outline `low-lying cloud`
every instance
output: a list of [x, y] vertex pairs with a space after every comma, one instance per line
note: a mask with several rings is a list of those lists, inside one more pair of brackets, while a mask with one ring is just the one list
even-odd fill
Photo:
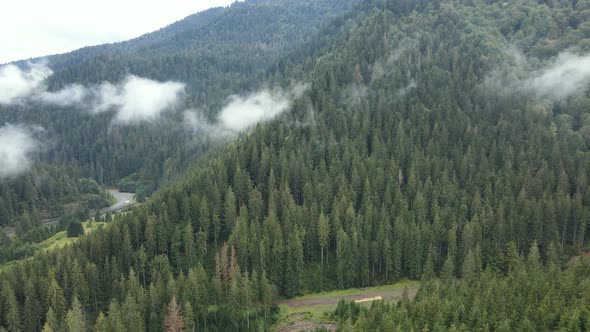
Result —
[[28, 171], [31, 165], [31, 154], [39, 149], [39, 143], [33, 136], [31, 130], [24, 127], [7, 124], [6, 126], [0, 127], [0, 177], [12, 177]]
[[64, 107], [67, 106], [81, 105], [86, 99], [88, 95], [88, 89], [81, 85], [77, 84], [73, 84], [66, 87], [56, 92], [50, 92], [45, 90], [38, 93], [31, 97], [36, 101], [45, 104], [55, 105]]
[[25, 99], [40, 89], [42, 89], [42, 84], [46, 77], [50, 76], [52, 72], [45, 64], [32, 64], [27, 70], [23, 70], [13, 64], [0, 67], [0, 104], [5, 105], [20, 103]]
[[246, 97], [238, 96], [234, 96], [230, 97], [229, 101], [219, 114], [219, 123], [224, 127], [233, 131], [241, 131], [250, 127], [258, 123], [270, 120], [287, 110], [291, 106], [288, 98], [281, 93], [270, 94], [271, 92], [265, 90]]
[[200, 130], [208, 132], [218, 136], [222, 136], [226, 137], [248, 129], [259, 123], [269, 121], [290, 109], [292, 100], [300, 97], [308, 87], [307, 85], [296, 85], [287, 92], [279, 89], [273, 91], [269, 90], [262, 90], [252, 94], [245, 96], [234, 95], [229, 97], [225, 105], [218, 114], [215, 121], [208, 121], [199, 111], [191, 110], [185, 112], [184, 117], [185, 125], [194, 130]]
[[48, 91], [43, 81], [53, 73], [45, 64], [33, 64], [27, 69], [21, 69], [13, 65], [8, 65], [0, 68], [0, 104], [9, 105], [30, 102], [64, 107], [71, 106], [90, 109], [96, 113], [107, 111], [115, 111], [114, 122], [125, 124], [130, 124], [135, 122], [152, 121], [158, 118], [161, 113], [176, 106], [182, 99], [185, 89], [185, 84], [177, 82], [160, 82], [132, 75], [128, 75], [124, 80], [116, 84], [105, 82], [99, 85], [87, 87], [77, 84], [69, 85], [58, 91]]
[[156, 119], [164, 111], [172, 108], [177, 105], [184, 93], [185, 87], [184, 83], [172, 82], [159, 82], [131, 75], [121, 83], [117, 85], [109, 83], [104, 83], [93, 93], [97, 96], [94, 111], [99, 112], [111, 110], [116, 110], [116, 115], [114, 121], [127, 124], [132, 122], [149, 121]]
[[539, 71], [533, 73], [531, 78], [526, 79], [523, 83], [524, 89], [535, 93], [540, 96], [547, 97], [554, 99], [562, 99], [584, 91], [589, 86], [590, 80], [590, 55], [579, 55], [568, 52], [560, 53], [553, 63]]
[[500, 92], [508, 94], [518, 91], [529, 94], [533, 94], [539, 97], [554, 100], [561, 100], [586, 91], [590, 84], [590, 55], [582, 55], [569, 51], [562, 52], [554, 59], [542, 67], [526, 58], [523, 54], [514, 48], [509, 48], [506, 53], [506, 60], [504, 64], [488, 76], [484, 84], [488, 88], [492, 88]]

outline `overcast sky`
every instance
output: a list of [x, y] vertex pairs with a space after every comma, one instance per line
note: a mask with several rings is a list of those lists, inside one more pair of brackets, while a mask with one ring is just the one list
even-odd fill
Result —
[[192, 14], [209, 8], [228, 5], [236, 0], [85, 0], [7, 0], [0, 2], [0, 64], [12, 61], [71, 51], [82, 47], [130, 39], [158, 29]]

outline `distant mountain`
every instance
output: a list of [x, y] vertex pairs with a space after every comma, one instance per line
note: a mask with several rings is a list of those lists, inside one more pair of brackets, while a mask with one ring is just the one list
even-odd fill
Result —
[[[197, 29], [208, 24], [225, 12], [228, 8], [219, 7], [214, 8], [192, 15], [161, 29], [141, 36], [132, 40], [116, 43], [85, 47], [75, 51], [64, 54], [46, 56], [41, 58], [33, 59], [30, 61], [39, 61], [45, 59], [51, 63], [52, 70], [61, 70], [67, 67], [82, 63], [105, 53], [122, 53], [147, 47], [154, 43], [173, 38], [177, 34], [190, 30]], [[20, 64], [24, 65], [27, 61], [21, 61]]]

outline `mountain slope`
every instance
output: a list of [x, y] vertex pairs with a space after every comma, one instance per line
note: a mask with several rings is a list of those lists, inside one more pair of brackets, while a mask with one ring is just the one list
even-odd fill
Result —
[[[280, 57], [276, 80], [285, 86], [296, 80], [311, 85], [301, 96], [293, 97], [291, 111], [255, 129], [192, 165], [190, 174], [155, 195], [146, 205], [120, 218], [103, 231], [90, 234], [71, 247], [24, 262], [2, 274], [3, 324], [38, 329], [44, 321], [54, 328], [67, 326], [69, 317], [85, 308], [88, 323], [100, 328], [160, 330], [178, 302], [182, 307], [186, 324], [216, 330], [272, 329], [271, 289], [284, 296], [335, 288], [357, 287], [394, 282], [404, 277], [425, 280], [426, 286], [411, 304], [407, 299], [399, 306], [407, 312], [377, 305], [359, 315], [360, 308], [336, 311], [336, 317], [360, 330], [426, 328], [445, 330], [551, 330], [575, 326], [586, 329], [589, 304], [587, 263], [568, 269], [563, 260], [586, 245], [590, 201], [587, 81], [574, 85], [546, 76], [585, 59], [585, 14], [590, 2], [550, 2], [552, 7], [529, 0], [509, 2], [458, 1], [367, 1], [323, 27], [314, 38]], [[508, 302], [520, 311], [486, 313]], [[569, 286], [548, 288], [547, 283], [559, 279]], [[525, 291], [509, 292], [514, 284], [522, 284]], [[32, 313], [26, 319], [15, 318], [14, 312]], [[565, 70], [569, 80], [580, 82], [571, 70]], [[427, 282], [439, 274], [445, 284]], [[27, 310], [36, 299], [41, 309]], [[450, 311], [459, 303], [474, 305]], [[572, 44], [581, 46], [578, 51], [567, 50]], [[486, 291], [480, 298], [471, 289]], [[26, 286], [18, 281], [30, 275]]]
[[[79, 176], [92, 178], [102, 185], [118, 185], [130, 190], [139, 190], [149, 193], [158, 188], [161, 182], [179, 176], [190, 161], [218, 143], [200, 132], [185, 129], [182, 111], [191, 108], [198, 109], [207, 117], [214, 117], [231, 95], [263, 88], [270, 79], [266, 74], [268, 68], [276, 66], [275, 62], [291, 49], [309, 39], [325, 21], [349, 8], [355, 1], [252, 1], [234, 4], [231, 8], [216, 8], [194, 15], [160, 30], [127, 42], [87, 48], [67, 54], [47, 57], [47, 64], [54, 73], [40, 84], [46, 86], [48, 92], [65, 98], [75, 96], [75, 89], [83, 85], [91, 91], [99, 89], [104, 80], [120, 85], [130, 74], [162, 81], [174, 80], [186, 84], [185, 99], [173, 110], [157, 120], [123, 125], [114, 122], [112, 112], [95, 114], [93, 102], [71, 105], [49, 104], [38, 101], [20, 101], [14, 104], [0, 105], [0, 123], [11, 123], [26, 128], [44, 128], [34, 136], [43, 143], [33, 159], [38, 164], [48, 163], [78, 170]], [[18, 216], [27, 209], [12, 207], [8, 223], [18, 223]], [[21, 202], [11, 203], [12, 206], [24, 206]]]

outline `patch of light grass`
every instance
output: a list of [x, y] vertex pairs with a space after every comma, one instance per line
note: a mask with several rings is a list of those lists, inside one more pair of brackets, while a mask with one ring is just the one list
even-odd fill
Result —
[[[39, 253], [44, 252], [49, 252], [72, 244], [78, 241], [80, 239], [77, 237], [67, 238], [67, 231], [61, 231], [46, 240], [34, 245], [34, 254], [28, 257], [20, 259], [21, 260], [10, 261], [0, 264], [0, 271], [4, 271], [13, 268], [19, 262], [30, 259]], [[84, 230], [85, 235], [106, 226], [108, 224], [104, 222], [88, 222], [82, 222]]]
[[[37, 251], [39, 250], [50, 251], [61, 248], [74, 243], [80, 238], [76, 237], [67, 237], [67, 231], [63, 231], [58, 233], [46, 240], [40, 243]], [[103, 227], [107, 224], [104, 222], [90, 222], [82, 222], [82, 227], [83, 225], [85, 235], [89, 234], [95, 230]]]
[[[337, 302], [330, 304], [318, 304], [294, 307], [284, 304], [279, 304], [280, 312], [277, 322], [273, 327], [275, 329], [282, 327], [293, 325], [299, 322], [308, 322], [320, 324], [323, 323], [337, 323], [330, 317], [336, 308]], [[334, 298], [361, 295], [369, 297], [373, 294], [377, 294], [385, 291], [402, 290], [406, 287], [411, 288], [417, 288], [421, 285], [418, 281], [403, 280], [394, 284], [363, 288], [355, 288], [318, 293], [314, 293], [295, 298], [295, 300], [317, 299], [328, 298]], [[361, 304], [363, 305], [370, 306], [370, 302]]]
[[343, 296], [365, 295], [369, 295], [375, 293], [391, 290], [397, 290], [402, 289], [406, 287], [410, 288], [419, 286], [419, 282], [415, 281], [407, 280], [403, 280], [399, 282], [394, 284], [363, 288], [354, 288], [342, 290], [338, 290], [326, 292], [308, 294], [295, 299], [315, 299], [336, 297]]

